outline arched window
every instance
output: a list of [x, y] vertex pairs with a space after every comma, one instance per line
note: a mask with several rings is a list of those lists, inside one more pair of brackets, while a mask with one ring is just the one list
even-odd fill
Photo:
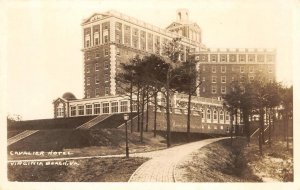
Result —
[[224, 112], [222, 111], [221, 110], [219, 114], [220, 122], [223, 122], [224, 120]]
[[226, 114], [225, 118], [226, 122], [230, 120], [230, 117], [229, 112], [226, 112]]
[[207, 120], [210, 120], [211, 118], [211, 112], [209, 108], [207, 111]]
[[201, 118], [204, 119], [204, 110], [203, 109], [199, 110], [201, 111]]
[[213, 113], [213, 119], [216, 120], [218, 119], [218, 114], [217, 110], [214, 110]]

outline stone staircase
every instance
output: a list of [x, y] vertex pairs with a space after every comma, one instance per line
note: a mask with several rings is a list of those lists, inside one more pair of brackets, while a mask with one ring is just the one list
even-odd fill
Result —
[[89, 129], [99, 123], [112, 116], [113, 115], [106, 114], [104, 115], [100, 115], [89, 121], [83, 124], [76, 128], [76, 129], [85, 130]]
[[8, 139], [8, 143], [7, 144], [8, 146], [17, 142], [35, 133], [39, 131], [40, 130], [25, 130], [25, 131]]

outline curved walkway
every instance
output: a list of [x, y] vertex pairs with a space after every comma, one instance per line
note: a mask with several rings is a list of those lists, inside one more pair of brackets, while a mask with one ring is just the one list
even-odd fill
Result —
[[132, 156], [144, 157], [148, 157], [153, 158], [146, 162], [139, 167], [133, 174], [130, 178], [129, 182], [176, 182], [175, 175], [175, 168], [178, 163], [186, 156], [208, 144], [224, 139], [229, 138], [227, 137], [223, 138], [208, 139], [187, 144], [178, 146], [163, 150], [146, 153], [141, 153], [133, 154]]

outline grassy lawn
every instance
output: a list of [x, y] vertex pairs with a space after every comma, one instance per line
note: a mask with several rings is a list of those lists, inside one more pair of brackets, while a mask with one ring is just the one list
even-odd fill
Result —
[[252, 172], [248, 167], [242, 151], [246, 145], [246, 141], [242, 138], [238, 138], [233, 140], [233, 146], [231, 147], [230, 143], [230, 139], [222, 140], [208, 145], [200, 149], [189, 157], [182, 163], [177, 166], [177, 173], [178, 179], [182, 182], [247, 182], [251, 182], [260, 181], [260, 179], [252, 173]]
[[130, 159], [122, 158], [94, 158], [92, 159], [84, 159], [74, 161], [79, 165], [65, 166], [52, 165], [50, 166], [14, 166], [8, 165], [8, 177], [9, 181], [32, 182], [49, 182], [53, 181], [58, 182], [127, 182], [134, 171], [143, 163], [148, 160], [145, 158], [128, 158]]

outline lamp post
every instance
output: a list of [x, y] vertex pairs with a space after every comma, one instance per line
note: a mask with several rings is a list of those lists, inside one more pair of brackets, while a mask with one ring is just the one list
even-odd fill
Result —
[[125, 130], [126, 144], [126, 158], [129, 158], [129, 154], [128, 139], [127, 124], [128, 118], [129, 120], [129, 115], [128, 114], [124, 114], [125, 126]]

